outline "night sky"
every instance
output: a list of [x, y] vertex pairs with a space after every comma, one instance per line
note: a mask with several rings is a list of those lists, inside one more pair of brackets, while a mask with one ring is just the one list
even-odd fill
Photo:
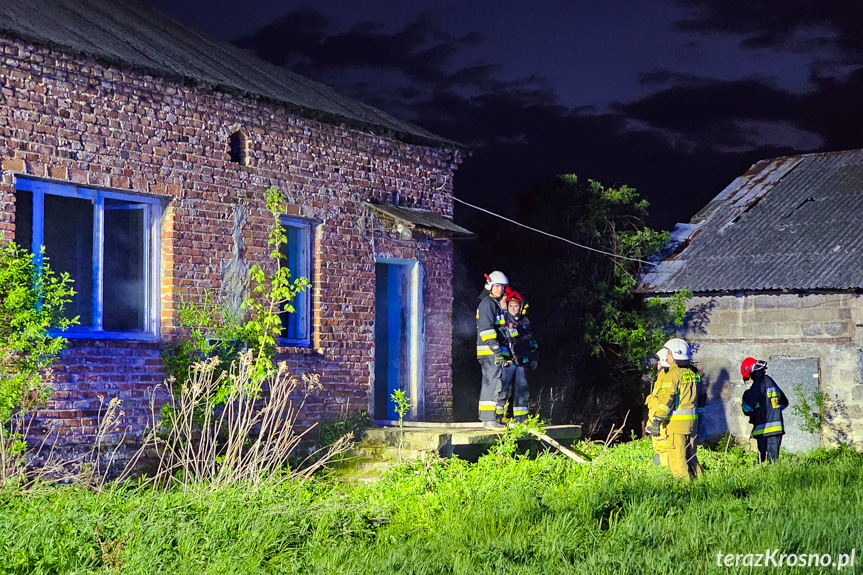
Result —
[[[457, 1], [258, 0], [243, 3], [227, 0], [145, 0], [181, 22], [252, 51], [264, 59], [332, 86], [336, 90], [468, 146], [471, 152], [455, 175], [456, 197], [523, 220], [557, 235], [573, 238], [576, 202], [559, 210], [548, 185], [559, 173], [634, 187], [650, 201], [651, 226], [667, 230], [688, 219], [754, 162], [768, 157], [863, 147], [863, 4], [858, 0], [785, 0], [781, 2], [747, 0]], [[620, 393], [609, 391], [608, 357], [589, 354], [582, 296], [591, 292], [608, 262], [456, 203], [455, 222], [479, 233], [479, 240], [455, 242], [453, 288], [453, 415], [458, 421], [475, 419], [480, 380], [475, 357], [475, 310], [483, 273], [502, 268], [531, 304], [531, 317], [543, 351], [539, 369], [529, 377], [539, 410], [553, 422], [583, 422], [598, 401], [607, 401], [599, 412], [630, 409]], [[563, 414], [554, 411], [553, 390], [561, 391]]]
[[[564, 173], [635, 187], [652, 203], [653, 226], [668, 229], [677, 221], [685, 221], [755, 160], [773, 156], [863, 147], [863, 34], [863, 6], [854, 0], [764, 2], [731, 0], [636, 0], [515, 2], [510, 0], [445, 2], [391, 0], [363, 2], [288, 0], [238, 2], [223, 0], [145, 0], [173, 18], [331, 86], [341, 92], [467, 145], [473, 151], [456, 174], [455, 195], [512, 215], [516, 196], [534, 184]], [[458, 205], [456, 219], [469, 225], [479, 216]]]

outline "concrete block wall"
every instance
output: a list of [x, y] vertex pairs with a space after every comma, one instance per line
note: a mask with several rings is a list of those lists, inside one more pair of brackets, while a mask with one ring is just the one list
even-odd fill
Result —
[[[287, 194], [290, 215], [314, 220], [311, 348], [282, 348], [279, 355], [297, 372], [319, 373], [324, 388], [306, 401], [303, 422], [313, 422], [369, 407], [374, 357], [374, 292], [376, 256], [416, 259], [424, 269], [426, 419], [448, 420], [452, 412], [451, 376], [452, 242], [416, 234], [412, 240], [403, 240], [364, 207], [363, 201], [388, 202], [398, 195], [402, 204], [452, 217], [453, 174], [461, 160], [458, 150], [410, 145], [387, 136], [326, 124], [295, 115], [283, 105], [191, 86], [0, 37], [0, 233], [5, 240], [15, 238], [15, 177], [26, 176], [164, 197], [161, 249], [161, 341], [108, 342], [97, 340], [74, 340], [58, 367], [58, 391], [40, 418], [51, 419], [70, 442], [87, 440], [75, 428], [92, 429], [93, 410], [100, 396], [123, 398], [127, 430], [136, 434], [147, 424], [142, 412], [145, 392], [165, 377], [158, 352], [176, 332], [175, 319], [179, 297], [198, 299], [211, 290], [238, 306], [240, 282], [251, 263], [267, 263], [267, 232], [272, 220], [264, 205], [264, 191], [274, 185]], [[244, 133], [246, 156], [241, 163], [231, 162], [228, 138], [237, 131]]]
[[739, 402], [746, 387], [739, 372], [740, 361], [749, 356], [769, 361], [780, 359], [818, 359], [820, 366], [820, 391], [844, 407], [836, 429], [825, 429], [821, 440], [826, 446], [834, 443], [840, 432], [857, 445], [863, 445], [863, 380], [861, 376], [861, 351], [863, 347], [863, 297], [855, 292], [825, 292], [791, 293], [741, 292], [721, 295], [699, 294], [689, 300], [687, 322], [679, 334], [695, 346], [695, 358], [705, 375], [709, 398], [705, 421], [707, 435], [714, 435], [728, 430], [739, 437], [748, 437], [751, 427], [741, 411]]

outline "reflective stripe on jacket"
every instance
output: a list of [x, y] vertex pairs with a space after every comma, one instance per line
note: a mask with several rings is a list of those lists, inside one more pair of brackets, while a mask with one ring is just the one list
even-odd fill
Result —
[[742, 404], [743, 411], [749, 418], [753, 425], [752, 436], [768, 436], [784, 434], [784, 423], [782, 412], [789, 404], [788, 400], [784, 393], [770, 376], [766, 374], [764, 370], [758, 370], [753, 373], [753, 380], [751, 386], [743, 393]]
[[506, 327], [505, 313], [498, 302], [486, 290], [482, 297], [476, 313], [477, 331], [477, 357], [500, 357], [508, 360], [511, 356], [506, 344], [506, 339], [503, 333]]
[[674, 434], [697, 435], [699, 428], [699, 410], [704, 408], [705, 396], [702, 389], [702, 383], [700, 375], [693, 369], [687, 366], [681, 367], [675, 364], [670, 367], [665, 374], [660, 373], [657, 383], [660, 387], [657, 391], [655, 401], [656, 409], [652, 419], [666, 425], [667, 433]]

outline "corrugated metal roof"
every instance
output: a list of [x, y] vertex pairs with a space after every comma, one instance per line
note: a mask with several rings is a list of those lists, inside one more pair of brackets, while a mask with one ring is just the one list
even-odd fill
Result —
[[668, 254], [642, 276], [641, 289], [648, 292], [669, 293], [687, 289], [697, 292], [716, 291], [804, 289], [863, 289], [863, 149], [844, 152], [822, 153], [765, 160], [755, 164], [699, 211]]
[[430, 231], [434, 234], [452, 238], [469, 239], [477, 238], [476, 234], [456, 224], [444, 217], [425, 210], [389, 205], [383, 205], [366, 202], [369, 207], [376, 211], [392, 218], [396, 221], [407, 225], [411, 228], [415, 227]]
[[149, 8], [131, 0], [0, 0], [0, 34], [76, 54], [86, 55], [111, 64], [137, 69], [156, 76], [193, 82], [204, 87], [232, 93], [240, 93], [282, 103], [296, 114], [329, 123], [338, 123], [391, 135], [407, 142], [427, 145], [460, 148], [459, 144], [337, 93], [328, 87], [261, 60], [249, 53], [227, 44], [217, 42], [174, 21]]

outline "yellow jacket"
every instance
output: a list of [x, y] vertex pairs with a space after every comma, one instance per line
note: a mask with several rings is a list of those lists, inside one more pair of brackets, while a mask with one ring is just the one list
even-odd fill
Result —
[[648, 409], [647, 416], [647, 425], [650, 425], [655, 414], [658, 403], [658, 399], [657, 394], [662, 385], [663, 378], [667, 373], [668, 369], [660, 369], [657, 374], [657, 378], [653, 385], [651, 393], [646, 398], [645, 403]]
[[682, 368], [675, 364], [670, 367], [665, 373], [660, 373], [656, 385], [660, 386], [653, 395], [655, 399], [649, 400], [648, 407], [655, 404], [655, 410], [652, 419], [666, 426], [667, 433], [693, 435], [698, 433], [700, 408], [703, 408], [703, 397], [701, 393], [701, 378], [697, 372], [687, 367]]

